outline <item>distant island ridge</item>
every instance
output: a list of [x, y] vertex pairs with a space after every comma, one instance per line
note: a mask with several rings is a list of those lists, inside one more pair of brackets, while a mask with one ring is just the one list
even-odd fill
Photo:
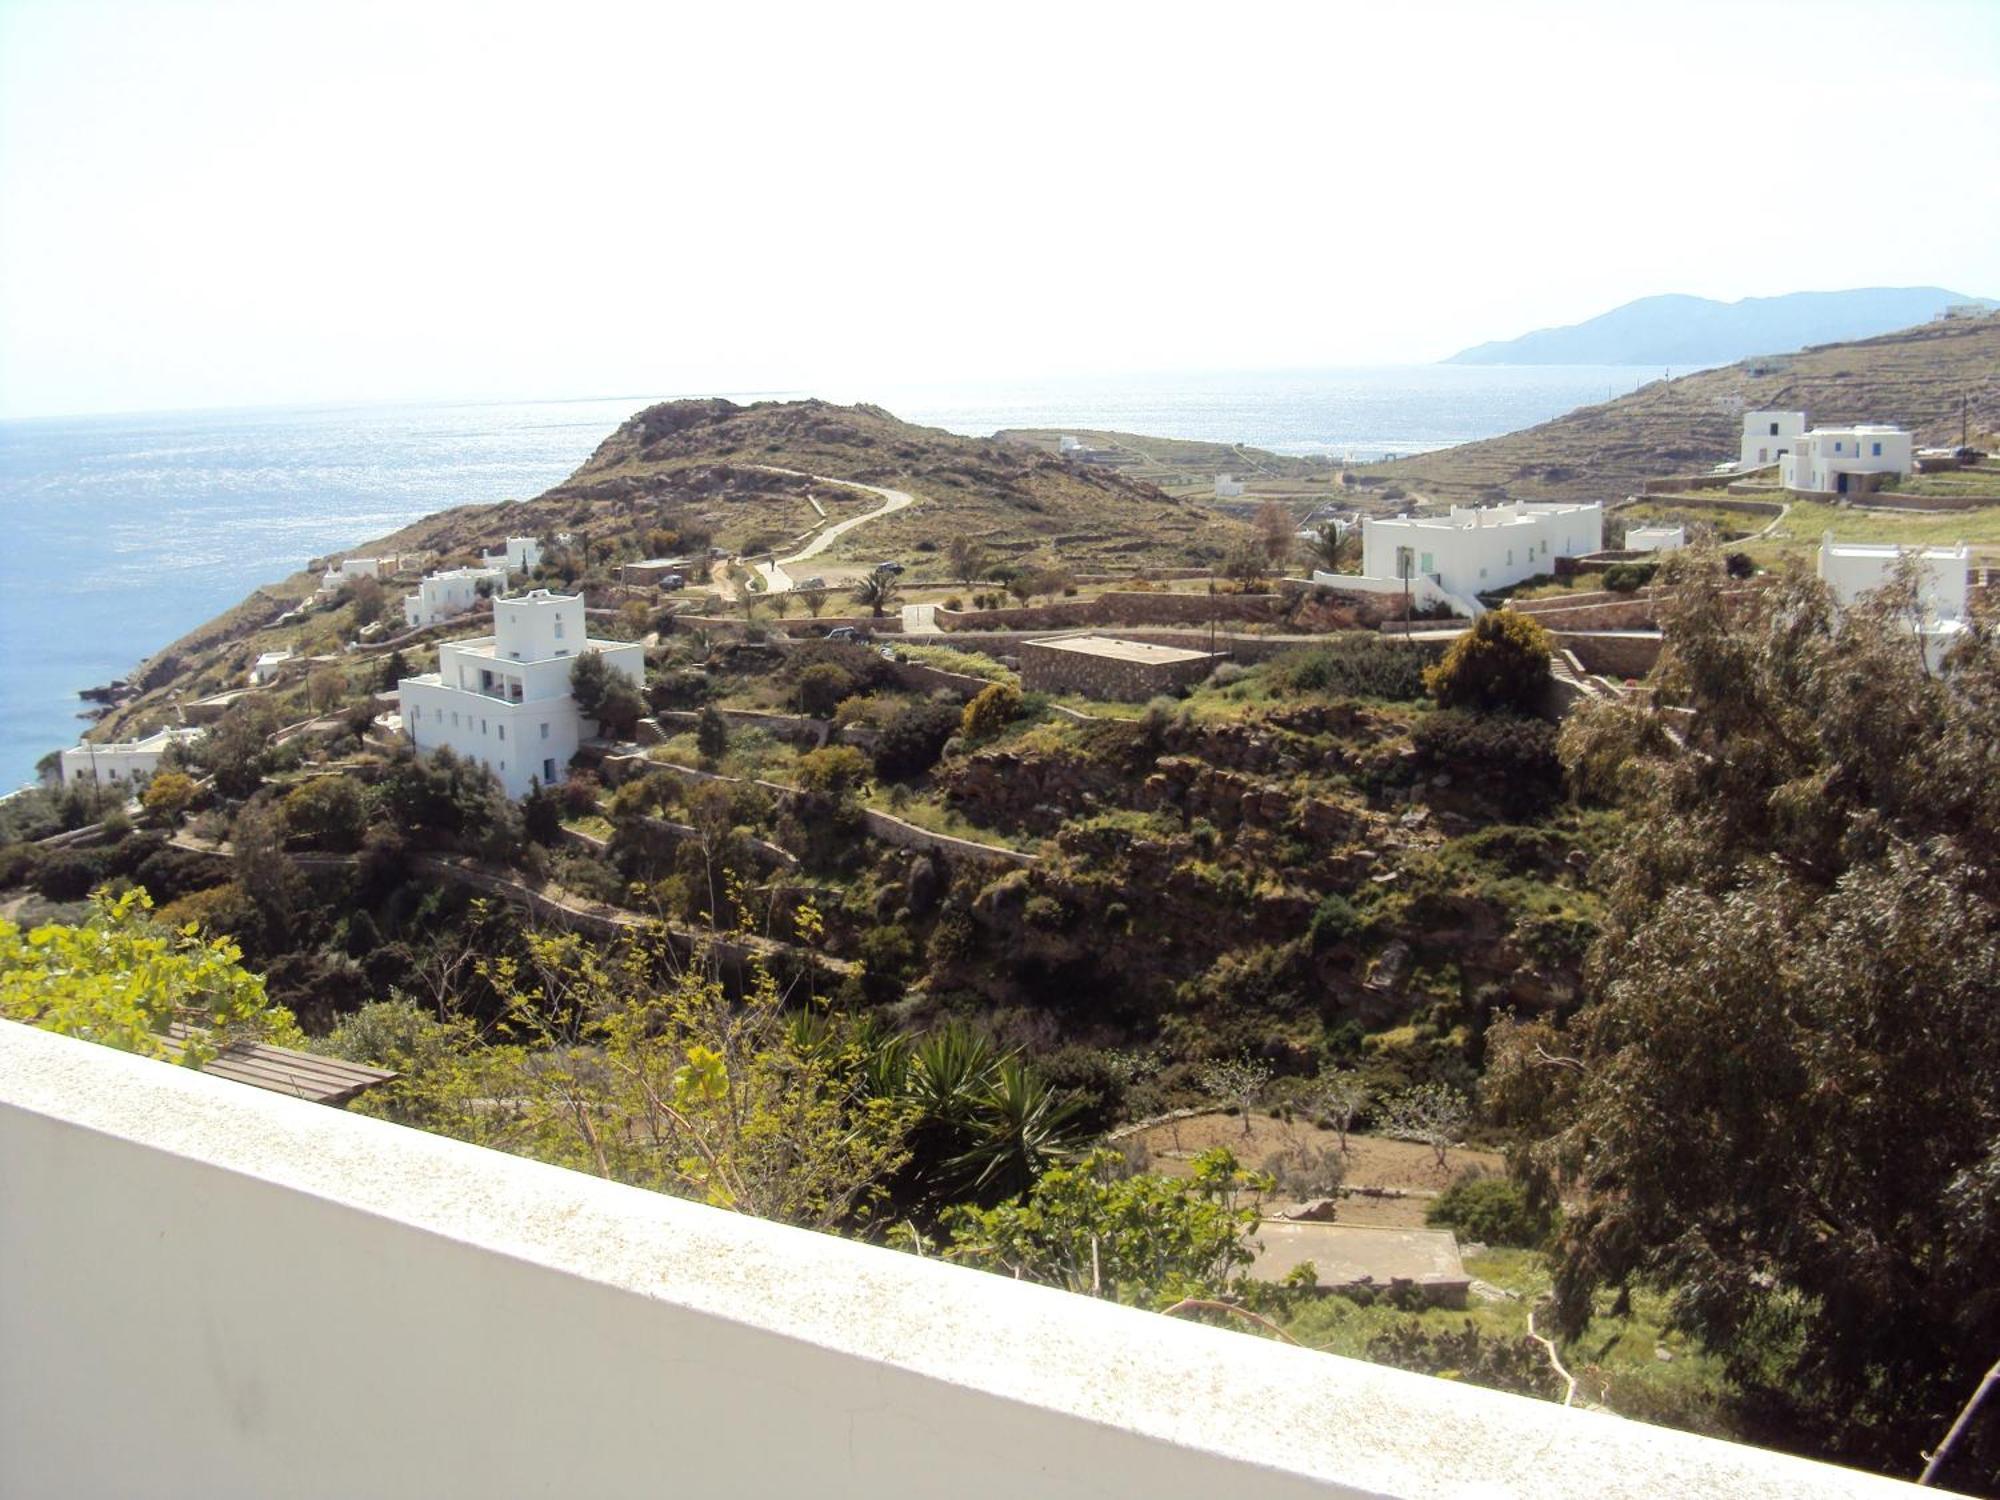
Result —
[[1730, 363], [1762, 353], [1872, 337], [1926, 322], [1952, 310], [1993, 310], [2000, 303], [1935, 286], [1795, 293], [1725, 302], [1692, 295], [1666, 294], [1638, 299], [1581, 323], [1533, 331], [1513, 339], [1483, 343], [1453, 355], [1443, 363], [1465, 365], [1649, 364], [1682, 367]]

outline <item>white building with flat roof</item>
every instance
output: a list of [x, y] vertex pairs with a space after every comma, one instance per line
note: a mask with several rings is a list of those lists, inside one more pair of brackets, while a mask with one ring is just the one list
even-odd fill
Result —
[[1778, 463], [1789, 453], [1795, 450], [1805, 430], [1806, 415], [1803, 411], [1757, 410], [1744, 413], [1738, 469], [1750, 470]]
[[162, 729], [144, 738], [122, 742], [100, 743], [85, 741], [60, 753], [59, 766], [61, 785], [68, 787], [88, 782], [135, 787], [143, 783], [157, 771], [164, 755], [175, 744], [190, 744], [203, 736], [203, 729], [179, 727]]
[[295, 659], [290, 649], [278, 649], [261, 653], [255, 660], [248, 674], [251, 684], [261, 686], [270, 683], [280, 674], [285, 665]]
[[1230, 474], [1218, 474], [1214, 480], [1214, 498], [1236, 498], [1244, 495], [1244, 483]]
[[1827, 584], [1839, 606], [1845, 608], [1891, 584], [1906, 554], [1915, 561], [1918, 614], [1912, 626], [1924, 641], [1926, 659], [1934, 668], [1968, 628], [1968, 583], [1971, 564], [1971, 548], [1962, 542], [1952, 547], [1906, 548], [1893, 543], [1835, 542], [1830, 532], [1823, 535], [1817, 562], [1818, 576]]
[[403, 608], [406, 624], [412, 628], [436, 624], [473, 609], [485, 597], [505, 592], [508, 571], [499, 567], [461, 567], [431, 574], [421, 580], [416, 591], [404, 597]]
[[1905, 429], [1884, 425], [1811, 429], [1799, 438], [1793, 451], [1781, 458], [1780, 482], [1785, 489], [1814, 493], [1844, 494], [1865, 492], [1879, 485], [1879, 475], [1909, 475], [1914, 469], [1913, 436]]
[[1650, 552], [1658, 552], [1680, 550], [1686, 546], [1685, 527], [1670, 525], [1629, 527], [1625, 535], [1624, 550]]
[[1510, 502], [1490, 507], [1452, 507], [1448, 516], [1363, 518], [1363, 576], [1400, 590], [1406, 583], [1424, 583], [1443, 596], [1418, 602], [1444, 602], [1466, 615], [1479, 613], [1475, 596], [1554, 571], [1554, 558], [1594, 553], [1602, 547], [1602, 504]]
[[500, 552], [482, 554], [482, 562], [488, 568], [499, 568], [511, 572], [529, 574], [539, 565], [542, 555], [539, 541], [533, 536], [509, 536]]
[[398, 560], [394, 558], [356, 558], [347, 558], [329, 566], [323, 574], [319, 586], [319, 593], [329, 595], [336, 593], [348, 584], [361, 577], [378, 578], [395, 571]]
[[560, 784], [580, 743], [596, 734], [596, 725], [583, 717], [570, 692], [571, 672], [579, 655], [599, 651], [609, 669], [644, 687], [644, 647], [587, 637], [583, 597], [539, 590], [493, 600], [494, 634], [439, 645], [439, 671], [403, 679], [399, 685], [402, 726], [419, 751], [445, 747], [490, 769], [510, 796], [525, 797], [534, 785]]

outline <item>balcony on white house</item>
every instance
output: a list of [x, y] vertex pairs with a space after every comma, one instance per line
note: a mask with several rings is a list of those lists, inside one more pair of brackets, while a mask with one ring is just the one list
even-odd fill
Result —
[[9, 1023], [0, 1023], [0, 1495], [405, 1496], [1088, 1497], [1451, 1497], [1619, 1500], [1623, 1497], [1890, 1497], [1909, 1486], [1796, 1458], [1306, 1351], [679, 1201]]

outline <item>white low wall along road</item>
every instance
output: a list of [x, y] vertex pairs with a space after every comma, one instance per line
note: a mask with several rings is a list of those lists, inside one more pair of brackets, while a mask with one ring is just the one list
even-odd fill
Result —
[[1284, 1346], [706, 1208], [0, 1021], [0, 1494], [11, 1496], [383, 1496], [998, 1497], [1276, 1500], [1296, 1496], [1567, 1500], [1892, 1496], [1909, 1487], [1792, 1458]]

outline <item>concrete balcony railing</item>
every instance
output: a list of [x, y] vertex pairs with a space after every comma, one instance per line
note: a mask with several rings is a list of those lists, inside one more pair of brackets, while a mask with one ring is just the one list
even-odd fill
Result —
[[0, 1022], [0, 1495], [918, 1497], [1506, 1497], [1888, 1497], [1909, 1487], [1762, 1451], [1304, 1351], [710, 1209]]

